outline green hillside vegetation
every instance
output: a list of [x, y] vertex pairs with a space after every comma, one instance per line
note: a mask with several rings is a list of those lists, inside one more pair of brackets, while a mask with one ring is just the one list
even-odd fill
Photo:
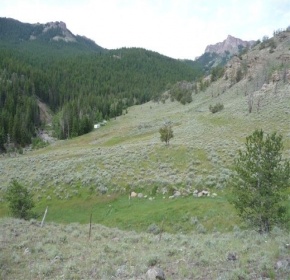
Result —
[[[249, 58], [243, 58], [238, 65], [242, 63], [252, 63], [240, 81], [232, 85], [232, 79], [224, 77], [210, 84], [203, 92], [193, 93], [193, 101], [185, 106], [169, 98], [163, 102], [148, 102], [142, 105], [135, 105], [128, 108], [128, 113], [111, 120], [104, 126], [86, 135], [71, 140], [59, 141], [41, 150], [12, 156], [7, 155], [1, 159], [1, 184], [3, 191], [14, 177], [34, 191], [36, 200], [43, 206], [48, 203], [66, 205], [62, 202], [73, 198], [82, 201], [86, 196], [90, 200], [102, 194], [104, 199], [110, 193], [127, 199], [129, 191], [138, 191], [150, 196], [153, 189], [157, 187], [157, 195], [168, 197], [175, 190], [180, 190], [184, 193], [195, 190], [210, 189], [223, 199], [227, 196], [225, 184], [231, 172], [231, 165], [239, 148], [243, 147], [246, 137], [258, 128], [268, 133], [275, 131], [282, 135], [285, 149], [284, 156], [289, 157], [289, 124], [288, 119], [289, 105], [288, 82], [282, 79], [273, 83], [271, 79], [277, 77], [277, 72], [283, 79], [283, 74], [289, 65], [285, 64], [281, 69], [278, 47], [274, 54], [265, 49], [261, 52], [258, 45], [251, 53], [246, 54]], [[161, 142], [159, 130], [167, 120], [171, 122], [174, 135], [168, 148]], [[214, 114], [209, 111], [209, 105], [218, 103], [224, 105], [224, 109]], [[234, 75], [238, 70], [233, 66], [225, 71], [225, 75]], [[280, 45], [280, 53], [284, 52], [285, 46], [289, 46], [289, 41], [285, 39]], [[264, 62], [259, 60], [265, 53], [269, 58]], [[252, 103], [252, 110], [249, 114], [249, 97]], [[256, 64], [252, 62], [252, 57], [258, 57]], [[211, 198], [205, 198], [204, 201], [216, 202]], [[234, 220], [230, 229], [236, 225]], [[263, 75], [266, 70], [268, 77]]]
[[[45, 124], [40, 117], [39, 111], [36, 105], [38, 100], [49, 106], [55, 116], [54, 127], [55, 136], [60, 139], [65, 139], [81, 135], [92, 130], [94, 123], [122, 115], [128, 107], [137, 104], [142, 104], [153, 99], [158, 100], [162, 91], [181, 80], [193, 81], [201, 73], [192, 67], [180, 61], [166, 57], [154, 52], [136, 48], [114, 50], [108, 51], [98, 46], [93, 42], [83, 37], [78, 36], [74, 37], [75, 42], [53, 41], [54, 36], [62, 35], [63, 31], [60, 27], [50, 28], [47, 32], [42, 31], [48, 26], [39, 24], [34, 25], [24, 24], [14, 20], [2, 18], [0, 22], [0, 39], [0, 69], [1, 87], [0, 98], [1, 150], [5, 148], [3, 142], [8, 144], [13, 143], [21, 147], [31, 143], [31, 139], [36, 136], [35, 128], [39, 128]], [[16, 131], [26, 131], [18, 136]], [[31, 40], [29, 36], [34, 36], [35, 39]]]
[[[128, 101], [127, 113], [122, 115], [112, 115], [106, 125], [73, 139], [59, 140], [39, 150], [24, 149], [22, 154], [10, 152], [0, 156], [0, 197], [4, 198], [4, 193], [13, 179], [24, 185], [34, 195], [36, 220], [24, 221], [6, 218], [10, 215], [7, 202], [1, 199], [0, 212], [1, 249], [5, 253], [0, 257], [1, 277], [5, 279], [17, 279], [22, 274], [25, 278], [60, 279], [145, 279], [146, 271], [153, 266], [162, 267], [167, 279], [289, 279], [289, 220], [273, 228], [268, 235], [260, 235], [254, 225], [252, 230], [240, 219], [234, 206], [229, 203], [231, 194], [228, 184], [239, 149], [243, 150], [247, 137], [257, 129], [269, 134], [276, 132], [283, 137], [283, 158], [290, 159], [290, 133], [289, 129], [290, 99], [290, 59], [288, 54], [290, 46], [290, 32], [284, 31], [271, 38], [277, 46], [273, 49], [270, 45], [261, 48], [259, 44], [241, 56], [236, 56], [225, 66], [224, 71], [216, 70], [214, 80], [209, 75], [195, 82], [172, 82], [175, 95], [171, 99], [168, 81], [163, 80], [167, 91], [163, 90], [159, 101], [151, 91], [153, 100], [144, 98], [142, 102], [133, 94], [132, 105]], [[120, 66], [131, 58], [135, 71], [139, 73], [136, 59], [140, 56], [153, 61], [156, 54], [140, 49], [122, 49], [110, 54], [95, 54], [101, 61], [107, 56], [112, 65], [116, 63]], [[159, 129], [170, 122], [174, 136], [168, 145], [160, 141]], [[65, 103], [65, 94], [60, 96], [58, 102], [68, 106], [57, 114], [58, 119], [67, 109], [68, 115], [78, 103], [76, 99]], [[180, 90], [191, 91], [192, 102], [176, 102]], [[289, 199], [290, 191], [289, 186], [283, 193], [286, 216], [290, 217]], [[75, 58], [64, 63], [74, 76], [78, 74], [72, 62], [80, 62]], [[48, 210], [45, 227], [40, 227], [40, 221], [47, 206]], [[215, 104], [223, 105], [223, 109], [213, 113], [208, 109]], [[201, 191], [210, 192], [209, 196], [196, 197]], [[92, 216], [92, 230], [89, 241], [89, 223]], [[152, 89], [156, 86], [154, 80], [147, 83]], [[176, 63], [166, 57], [163, 63]], [[147, 92], [146, 84], [140, 77], [141, 84]], [[134, 191], [139, 197], [128, 197]]]

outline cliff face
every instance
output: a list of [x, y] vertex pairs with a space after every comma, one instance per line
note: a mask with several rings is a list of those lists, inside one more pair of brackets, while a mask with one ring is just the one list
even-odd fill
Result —
[[213, 45], [208, 45], [205, 50], [205, 53], [213, 53], [222, 54], [227, 51], [228, 52], [231, 54], [235, 54], [238, 53], [240, 48], [243, 47], [249, 47], [253, 45], [255, 41], [244, 41], [238, 38], [236, 38], [230, 35], [228, 35], [228, 37], [222, 42], [217, 43]]

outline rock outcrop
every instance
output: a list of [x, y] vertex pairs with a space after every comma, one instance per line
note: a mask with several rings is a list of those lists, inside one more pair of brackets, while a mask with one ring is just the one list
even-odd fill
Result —
[[213, 45], [208, 45], [205, 50], [205, 53], [213, 53], [222, 54], [226, 52], [229, 52], [230, 54], [234, 54], [238, 53], [241, 48], [250, 47], [256, 42], [254, 41], [244, 41], [238, 38], [236, 38], [230, 35], [228, 35], [228, 37], [222, 42], [217, 43]]
[[61, 21], [60, 22], [56, 21], [57, 22], [50, 22], [45, 24], [42, 32], [45, 33], [52, 29], [58, 29], [58, 34], [52, 38], [52, 40], [57, 41], [62, 40], [66, 42], [76, 42], [76, 38], [75, 37], [67, 28], [65, 23]]
[[151, 280], [159, 279], [160, 280], [165, 280], [165, 276], [163, 270], [157, 267], [153, 267], [149, 269], [146, 274], [146, 279]]

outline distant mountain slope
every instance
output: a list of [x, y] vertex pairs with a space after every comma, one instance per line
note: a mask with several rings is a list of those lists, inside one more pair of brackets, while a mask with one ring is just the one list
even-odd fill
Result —
[[233, 56], [238, 54], [247, 49], [252, 47], [255, 43], [255, 41], [244, 41], [238, 38], [229, 35], [224, 41], [215, 44], [209, 45], [205, 48], [204, 54], [199, 57], [195, 60], [195, 63], [200, 65], [203, 72], [209, 74], [214, 67], [223, 67]]
[[[107, 50], [99, 46], [93, 41], [83, 36], [75, 35], [68, 30], [64, 22], [50, 22], [45, 24], [37, 23], [35, 24], [23, 23], [14, 19], [8, 18], [0, 18], [0, 43], [6, 42], [13, 43], [15, 47], [16, 45], [28, 43], [32, 41], [54, 44], [55, 46], [60, 45], [61, 42], [71, 43], [74, 46], [84, 51], [103, 52]], [[68, 43], [66, 46], [70, 46]]]
[[154, 52], [139, 48], [124, 48], [116, 50], [105, 50], [87, 38], [73, 35], [63, 22], [53, 22], [45, 24], [27, 24], [12, 19], [0, 18], [0, 78], [2, 86], [0, 90], [0, 150], [5, 150], [5, 144], [8, 140], [22, 146], [31, 142], [31, 137], [35, 137], [35, 129], [43, 124], [37, 104], [39, 100], [47, 105], [55, 115], [53, 121], [54, 134], [59, 138], [64, 139], [80, 135], [91, 131], [94, 123], [121, 115], [130, 106], [143, 103], [153, 99], [158, 100], [160, 95], [167, 88], [182, 80], [193, 81], [199, 73], [192, 67], [182, 61], [173, 59]]
[[222, 42], [217, 43], [212, 45], [208, 45], [205, 50], [205, 53], [212, 53], [223, 54], [226, 52], [230, 53], [231, 55], [236, 54], [241, 50], [241, 49], [250, 47], [256, 42], [254, 41], [244, 41], [238, 38], [236, 38], [230, 35], [228, 35], [228, 37]]
[[[280, 30], [275, 32], [272, 38], [264, 37], [261, 43], [259, 41], [249, 49], [231, 57], [220, 72], [218, 67], [208, 73], [210, 74], [197, 82], [196, 88], [201, 91], [206, 91], [209, 87], [212, 92], [212, 97], [219, 97], [231, 89], [235, 88], [237, 92], [242, 92], [246, 98], [245, 104], [248, 104], [248, 112], [250, 113], [254, 110], [259, 112], [264, 105], [262, 101], [266, 100], [266, 95], [277, 97], [280, 95], [277, 93], [280, 89], [287, 92], [290, 80], [290, 57], [289, 53], [290, 41], [290, 27], [285, 30]], [[216, 53], [206, 53], [207, 56], [216, 55]], [[284, 96], [284, 91], [281, 95]]]

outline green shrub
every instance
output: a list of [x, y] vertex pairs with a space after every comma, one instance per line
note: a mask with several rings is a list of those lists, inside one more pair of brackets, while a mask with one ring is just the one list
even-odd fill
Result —
[[168, 195], [170, 196], [174, 195], [175, 189], [173, 186], [169, 186]]
[[39, 149], [47, 146], [49, 144], [41, 139], [42, 138], [37, 137], [33, 139], [32, 142], [32, 148], [35, 149]]
[[218, 66], [217, 67], [213, 67], [211, 70], [211, 82], [217, 81], [220, 78], [224, 75], [225, 69], [224, 67]]
[[166, 145], [170, 145], [169, 144], [170, 139], [174, 137], [172, 127], [171, 128], [171, 123], [169, 122], [170, 123], [165, 123], [164, 126], [159, 129], [160, 137], [161, 141], [166, 143]]
[[153, 186], [153, 187], [151, 191], [151, 195], [153, 196], [156, 196], [158, 188], [158, 186], [157, 185]]
[[180, 103], [184, 105], [192, 102], [192, 90], [190, 89], [183, 88], [178, 85], [177, 85], [171, 89], [170, 92], [170, 97], [172, 101], [176, 100], [180, 102]]
[[149, 266], [153, 266], [157, 265], [160, 261], [159, 257], [157, 256], [153, 256], [149, 257], [149, 258], [147, 262], [148, 267]]
[[224, 105], [220, 103], [215, 104], [214, 106], [210, 105], [209, 108], [209, 110], [213, 113], [215, 113], [220, 111], [224, 109]]
[[6, 192], [6, 199], [8, 202], [10, 210], [14, 218], [29, 219], [31, 216], [31, 210], [34, 206], [32, 195], [27, 189], [27, 188], [22, 185], [15, 180], [13, 180], [9, 186]]

